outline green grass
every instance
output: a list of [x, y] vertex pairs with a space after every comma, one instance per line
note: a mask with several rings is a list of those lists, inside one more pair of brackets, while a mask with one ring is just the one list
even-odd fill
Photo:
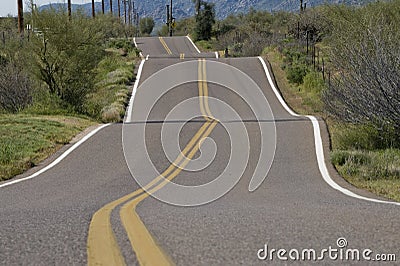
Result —
[[86, 110], [87, 114], [105, 123], [114, 122], [120, 122], [123, 118], [125, 114], [125, 109], [129, 100], [129, 92], [127, 86], [134, 78], [134, 72], [136, 56], [133, 52], [125, 56], [121, 56], [119, 50], [109, 50], [108, 56], [101, 61], [97, 69], [95, 91], [89, 95], [86, 104]]
[[0, 181], [9, 179], [36, 165], [60, 148], [63, 145], [69, 143], [72, 138], [87, 127], [96, 123], [88, 119], [64, 116], [38, 116], [16, 115], [4, 115], [3, 113], [0, 117]]
[[279, 53], [271, 49], [265, 49], [264, 53], [270, 62], [279, 88], [285, 100], [292, 109], [296, 112], [305, 115], [313, 114], [324, 118], [328, 126], [331, 137], [332, 150], [331, 153], [331, 160], [341, 176], [354, 186], [371, 191], [377, 195], [393, 200], [400, 201], [400, 150], [396, 149], [381, 149], [386, 146], [381, 136], [374, 127], [367, 125], [358, 125], [343, 123], [331, 118], [324, 113], [323, 104], [320, 97], [323, 86], [317, 73], [312, 72], [307, 74], [302, 85], [290, 84], [282, 67], [284, 57]]
[[200, 41], [196, 41], [195, 43], [198, 48], [203, 52], [213, 52], [214, 50], [214, 45], [212, 40], [208, 41], [202, 40]]
[[393, 200], [400, 201], [400, 149], [385, 149], [387, 150], [367, 151], [358, 150], [352, 151], [344, 150], [336, 150], [331, 153], [331, 158], [339, 173], [347, 179], [352, 184], [358, 187], [366, 189], [371, 191], [378, 195], [393, 199]]
[[284, 63], [284, 56], [277, 52], [272, 49], [267, 49], [263, 52], [267, 57], [272, 67], [273, 71], [278, 87], [279, 87], [284, 98], [292, 109], [296, 112], [300, 114], [306, 115], [313, 114], [323, 115], [321, 111], [323, 106], [322, 102], [320, 98], [320, 88], [316, 89], [310, 88], [311, 81], [303, 85], [290, 84], [287, 78], [287, 73], [281, 68]]

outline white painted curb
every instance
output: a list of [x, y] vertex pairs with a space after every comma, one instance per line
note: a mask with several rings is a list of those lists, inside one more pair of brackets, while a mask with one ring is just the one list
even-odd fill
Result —
[[191, 43], [194, 47], [198, 53], [202, 53], [201, 52], [191, 39], [189, 36], [186, 36], [186, 37]]
[[[135, 47], [138, 49], [139, 49], [139, 48], [136, 41], [136, 37], [133, 38], [133, 39]], [[145, 58], [144, 57], [142, 53], [141, 51], [139, 54], [141, 57], [141, 58]]]
[[396, 202], [386, 201], [365, 197], [357, 194], [349, 190], [342, 187], [335, 182], [330, 176], [325, 163], [325, 158], [322, 141], [320, 129], [318, 120], [313, 116], [302, 116], [293, 112], [283, 99], [280, 93], [276, 87], [269, 72], [268, 68], [265, 62], [262, 57], [258, 57], [263, 67], [268, 80], [273, 91], [280, 103], [290, 115], [297, 117], [304, 117], [308, 118], [312, 122], [314, 134], [315, 143], [315, 147], [317, 159], [319, 170], [325, 182], [334, 189], [339, 191], [344, 194], [351, 197], [371, 202], [389, 204], [400, 206], [400, 203]]
[[144, 59], [142, 59], [138, 71], [132, 92], [131, 98], [130, 99], [125, 122], [131, 122], [133, 107], [133, 105], [135, 97], [140, 80], [143, 69], [144, 64], [146, 60]]
[[27, 177], [11, 181], [0, 185], [0, 188], [6, 187], [15, 184], [29, 180], [34, 178], [42, 174], [52, 168], [58, 164], [64, 159], [72, 152], [85, 142], [94, 135], [102, 129], [110, 125], [111, 124], [105, 124], [95, 129], [88, 134], [70, 148], [50, 164], [37, 172]]

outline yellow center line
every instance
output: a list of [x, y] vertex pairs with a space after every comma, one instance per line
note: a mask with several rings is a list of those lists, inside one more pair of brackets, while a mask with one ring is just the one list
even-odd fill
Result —
[[[201, 60], [199, 63], [199, 85], [200, 107], [202, 113], [206, 121], [171, 165], [161, 174], [144, 187], [106, 205], [95, 213], [92, 219], [89, 229], [89, 233], [87, 246], [88, 260], [88, 265], [126, 265], [117, 243], [111, 224], [110, 219], [111, 213], [115, 208], [124, 203], [120, 210], [120, 215], [122, 223], [127, 233], [133, 249], [141, 265], [169, 265], [173, 263], [157, 244], [145, 226], [136, 212], [136, 205], [150, 195], [163, 187], [178, 175], [191, 160], [201, 146], [203, 139], [210, 135], [212, 131], [218, 123], [212, 116], [208, 106], [208, 90], [206, 78], [206, 70], [205, 61]], [[164, 43], [167, 51], [168, 46], [166, 46], [165, 42], [160, 38], [161, 43]]]
[[136, 255], [140, 265], [169, 265], [173, 264], [171, 260], [157, 244], [145, 226], [136, 212], [136, 206], [142, 201], [166, 185], [179, 174], [190, 161], [199, 149], [202, 143], [202, 139], [207, 137], [218, 123], [217, 121], [210, 122], [205, 123], [209, 125], [207, 130], [188, 155], [178, 168], [160, 184], [149, 191], [148, 194], [142, 194], [124, 205], [120, 210], [120, 214], [121, 220], [130, 240], [132, 248]]
[[197, 132], [174, 162], [159, 176], [143, 188], [137, 190], [121, 198], [106, 205], [95, 213], [90, 224], [87, 249], [88, 257], [88, 265], [119, 265], [123, 264], [124, 260], [120, 252], [111, 226], [110, 217], [112, 210], [116, 208], [119, 205], [143, 193], [172, 172], [180, 163], [187, 154], [199, 140], [204, 131], [208, 128], [209, 124], [204, 124]]
[[215, 119], [212, 114], [209, 107], [208, 98], [208, 87], [207, 78], [206, 65], [206, 61], [207, 60], [203, 59], [203, 86], [204, 100], [204, 104], [206, 112], [211, 119]]
[[160, 36], [159, 39], [161, 43], [164, 47], [168, 54], [172, 54], [172, 52], [168, 46], [163, 38], [163, 37]]
[[205, 59], [199, 59], [198, 72], [199, 80], [198, 84], [199, 94], [200, 109], [203, 116], [206, 120], [207, 121], [211, 121], [216, 120], [213, 116], [210, 110], [208, 102], [208, 87], [206, 71], [206, 63]]
[[203, 87], [204, 82], [203, 79], [203, 78], [202, 59], [199, 59], [198, 70], [198, 80], [199, 97], [199, 101], [200, 109], [201, 113], [206, 120], [209, 121], [208, 115], [207, 114], [205, 110], [204, 104]]

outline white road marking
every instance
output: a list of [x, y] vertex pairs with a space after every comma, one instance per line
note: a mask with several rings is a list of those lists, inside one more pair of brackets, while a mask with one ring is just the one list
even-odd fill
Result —
[[6, 187], [11, 185], [29, 180], [34, 178], [42, 174], [52, 168], [58, 164], [64, 159], [72, 152], [76, 149], [82, 144], [102, 129], [110, 125], [111, 124], [105, 124], [95, 129], [88, 134], [70, 148], [49, 165], [35, 173], [27, 177], [11, 181], [0, 185], [0, 188]]
[[198, 53], [202, 53], [201, 52], [191, 39], [189, 36], [186, 36], [186, 37], [191, 43], [197, 51]]
[[[133, 39], [135, 47], [139, 49], [137, 44], [136, 41], [136, 37], [133, 38]], [[140, 53], [139, 53], [141, 58], [145, 58], [144, 57], [142, 53], [141, 51]]]
[[400, 206], [399, 202], [386, 201], [365, 197], [357, 194], [342, 187], [335, 182], [331, 177], [326, 166], [320, 129], [318, 120], [313, 116], [302, 116], [293, 112], [283, 99], [280, 93], [276, 87], [269, 72], [268, 68], [265, 62], [262, 57], [258, 57], [263, 67], [268, 80], [273, 91], [280, 103], [290, 115], [297, 117], [306, 117], [311, 120], [313, 127], [316, 153], [319, 170], [325, 182], [334, 189], [339, 191], [348, 196], [362, 200], [378, 203], [391, 204], [395, 205]]
[[143, 68], [144, 64], [146, 60], [143, 59], [140, 64], [138, 71], [132, 92], [132, 95], [130, 99], [128, 108], [127, 112], [127, 116], [125, 121], [129, 123], [131, 121], [133, 106], [134, 99], [136, 94]]

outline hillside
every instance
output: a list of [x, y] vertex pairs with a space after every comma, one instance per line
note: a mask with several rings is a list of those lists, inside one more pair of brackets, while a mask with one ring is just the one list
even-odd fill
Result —
[[[215, 2], [216, 14], [219, 19], [222, 19], [226, 17], [230, 14], [245, 13], [252, 7], [258, 10], [264, 10], [277, 11], [281, 10], [290, 11], [295, 11], [299, 9], [299, 0], [288, 0], [284, 1], [278, 0], [210, 0], [207, 2]], [[143, 0], [139, 1], [134, 1], [141, 17], [145, 17], [149, 16], [154, 18], [158, 24], [164, 21], [166, 15], [165, 6], [168, 1], [164, 0]], [[174, 9], [173, 10], [174, 16], [178, 19], [193, 16], [195, 12], [194, 5], [191, 0], [173, 0]], [[374, 1], [372, 0], [305, 0], [307, 3], [307, 7], [317, 6], [325, 3], [336, 4], [359, 5]], [[73, 9], [83, 8], [89, 15], [91, 12], [91, 4], [86, 4], [84, 5], [73, 5]], [[98, 1], [96, 4], [96, 12], [101, 12], [101, 5]], [[117, 11], [117, 1], [113, 0], [113, 7], [115, 14]], [[105, 6], [107, 11], [109, 11], [109, 1], [106, 0]], [[49, 4], [41, 7], [41, 9], [49, 8]], [[123, 6], [121, 12], [123, 15]], [[54, 7], [59, 5], [53, 5]]]

